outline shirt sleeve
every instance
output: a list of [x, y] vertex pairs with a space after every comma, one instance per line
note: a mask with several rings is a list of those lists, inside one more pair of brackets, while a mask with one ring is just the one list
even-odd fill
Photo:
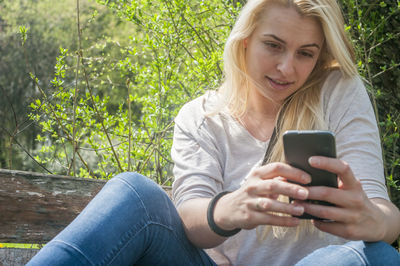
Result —
[[205, 118], [201, 111], [199, 104], [195, 99], [195, 102], [191, 102], [182, 108], [175, 120], [173, 143], [171, 151], [171, 156], [174, 162], [173, 172], [175, 179], [172, 188], [174, 202], [177, 207], [185, 201], [195, 198], [208, 198], [214, 196], [218, 191], [222, 191], [223, 175], [223, 170], [219, 161], [218, 150], [214, 138], [204, 130]]
[[325, 111], [325, 119], [328, 123], [329, 129], [335, 133], [338, 157], [349, 164], [356, 178], [360, 180], [364, 190], [369, 198], [383, 198], [389, 200], [386, 187], [383, 168], [382, 153], [378, 128], [377, 123], [370, 99], [362, 82], [359, 77], [348, 79], [343, 78], [339, 72], [335, 72], [328, 77], [323, 87], [323, 103]]

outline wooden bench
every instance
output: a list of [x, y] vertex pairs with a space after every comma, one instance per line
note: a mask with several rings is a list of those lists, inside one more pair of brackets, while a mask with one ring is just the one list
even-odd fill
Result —
[[[14, 243], [45, 244], [55, 236], [77, 216], [87, 204], [100, 190], [107, 181], [103, 180], [86, 179], [54, 175], [48, 175], [36, 173], [0, 169], [0, 243]], [[38, 251], [38, 249], [12, 248], [0, 248], [0, 266], [17, 265], [25, 265]]]

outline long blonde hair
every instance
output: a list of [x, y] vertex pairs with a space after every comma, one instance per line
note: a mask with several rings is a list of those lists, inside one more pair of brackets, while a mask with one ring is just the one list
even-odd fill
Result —
[[[335, 0], [249, 0], [242, 10], [234, 26], [226, 43], [224, 53], [224, 81], [218, 90], [220, 102], [219, 108], [227, 107], [233, 117], [239, 118], [246, 112], [249, 87], [251, 82], [250, 78], [246, 73], [246, 66], [244, 40], [251, 36], [269, 4], [274, 3], [293, 8], [302, 16], [315, 18], [320, 23], [325, 39], [319, 58], [313, 70], [304, 85], [293, 94], [286, 99], [284, 104], [285, 108], [281, 109], [279, 114], [281, 118], [276, 125], [276, 141], [267, 162], [273, 162], [284, 161], [282, 133], [290, 129], [325, 129], [323, 111], [320, 105], [320, 94], [322, 85], [328, 74], [334, 69], [340, 69], [344, 77], [348, 78], [357, 75], [357, 69], [355, 65], [355, 54], [351, 43], [344, 29], [344, 20], [339, 6]], [[286, 230], [281, 227], [272, 227], [275, 236], [282, 236]], [[270, 231], [271, 227], [266, 227], [262, 238]], [[288, 201], [284, 197], [279, 200]]]

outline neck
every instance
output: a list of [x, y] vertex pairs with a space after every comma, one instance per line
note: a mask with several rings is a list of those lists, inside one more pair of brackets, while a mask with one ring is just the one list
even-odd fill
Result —
[[250, 93], [248, 99], [248, 104], [245, 112], [243, 116], [238, 119], [240, 123], [244, 126], [251, 135], [257, 139], [263, 141], [269, 140], [272, 134], [276, 121], [279, 110], [281, 104], [275, 102], [264, 97], [260, 94], [256, 93]]
[[248, 96], [248, 101], [246, 110], [246, 114], [254, 117], [255, 118], [260, 118], [272, 120], [275, 120], [281, 106], [281, 103], [267, 98], [261, 94], [255, 89], [251, 89]]

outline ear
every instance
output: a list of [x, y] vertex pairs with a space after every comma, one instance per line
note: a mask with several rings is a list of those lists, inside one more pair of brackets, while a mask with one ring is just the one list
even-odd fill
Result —
[[248, 43], [248, 38], [247, 38], [243, 40], [243, 46], [246, 50]]

